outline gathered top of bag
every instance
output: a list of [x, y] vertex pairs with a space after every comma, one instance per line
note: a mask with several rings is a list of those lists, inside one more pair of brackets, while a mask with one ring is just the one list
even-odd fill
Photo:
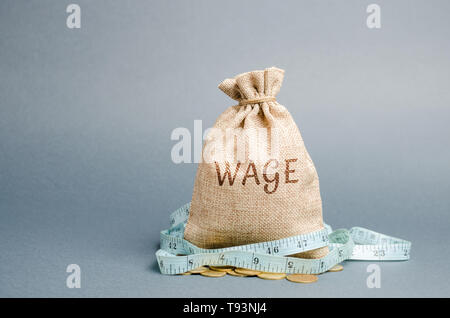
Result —
[[[203, 161], [199, 163], [195, 181], [189, 217], [184, 233], [184, 238], [196, 246], [209, 249], [235, 246], [276, 240], [297, 235], [305, 234], [324, 229], [318, 176], [313, 163], [306, 149], [297, 126], [287, 109], [275, 100], [280, 90], [284, 76], [284, 71], [274, 66], [263, 70], [258, 70], [240, 74], [230, 79], [225, 79], [218, 87], [240, 105], [227, 107], [217, 119], [203, 146]], [[328, 253], [327, 246], [294, 255], [306, 258], [320, 258]]]
[[257, 104], [264, 102], [275, 101], [276, 96], [280, 90], [284, 75], [284, 70], [274, 67], [273, 67], [262, 70], [253, 71], [240, 74], [230, 79], [226, 79], [217, 86], [226, 94], [233, 99], [239, 102], [239, 105]]

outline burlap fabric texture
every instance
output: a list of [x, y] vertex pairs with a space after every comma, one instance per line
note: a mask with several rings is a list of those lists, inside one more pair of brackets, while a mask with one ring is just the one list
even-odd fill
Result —
[[[195, 181], [189, 218], [185, 230], [185, 239], [202, 248], [219, 248], [273, 240], [315, 231], [323, 228], [322, 205], [317, 172], [304, 144], [302, 137], [292, 117], [286, 108], [278, 103], [275, 98], [280, 90], [285, 72], [278, 68], [272, 68], [244, 73], [223, 81], [218, 87], [227, 95], [239, 103], [227, 109], [219, 116], [213, 128], [214, 133], [208, 135], [203, 146], [203, 162], [199, 163]], [[294, 255], [305, 258], [319, 258], [328, 254], [328, 247]], [[252, 150], [257, 149], [269, 155], [257, 157]], [[232, 132], [233, 138], [227, 138], [226, 131]], [[245, 149], [239, 158], [236, 152], [242, 151], [243, 145]], [[238, 146], [238, 140], [245, 141]]]

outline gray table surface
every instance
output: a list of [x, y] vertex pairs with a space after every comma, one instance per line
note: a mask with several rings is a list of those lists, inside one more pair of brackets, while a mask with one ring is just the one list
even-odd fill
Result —
[[[82, 11], [81, 29], [66, 28], [66, 3], [47, 1], [1, 1], [0, 13], [0, 297], [420, 297], [450, 297], [448, 274], [450, 260], [449, 241], [450, 115], [450, 36], [449, 3], [445, 1], [377, 1], [381, 8], [382, 29], [368, 29], [365, 24], [367, 3], [356, 1], [284, 1], [280, 3], [265, 1], [78, 1]], [[381, 289], [369, 289], [366, 284], [368, 262], [345, 262], [343, 272], [320, 275], [318, 283], [306, 285], [249, 278], [228, 277], [213, 279], [197, 276], [166, 276], [159, 274], [154, 254], [158, 247], [159, 231], [168, 227], [168, 215], [191, 198], [196, 164], [173, 164], [169, 153], [176, 142], [169, 138], [174, 128], [187, 127], [192, 133], [194, 120], [201, 119], [205, 130], [232, 101], [216, 88], [225, 77], [274, 65], [287, 70], [278, 100], [288, 108], [297, 123], [319, 173], [325, 221], [336, 228], [358, 225], [412, 241], [411, 261], [381, 263]], [[77, 263], [81, 269], [81, 289], [66, 288], [66, 266]]]

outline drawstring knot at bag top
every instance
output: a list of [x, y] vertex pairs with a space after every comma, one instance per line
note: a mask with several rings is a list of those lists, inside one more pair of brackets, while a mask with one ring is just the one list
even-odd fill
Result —
[[243, 100], [239, 101], [239, 106], [242, 106], [250, 104], [258, 104], [260, 103], [272, 101], [272, 102], [276, 101], [275, 97], [266, 97], [262, 98], [252, 99], [247, 100]]
[[350, 230], [341, 229], [333, 232], [323, 221], [318, 175], [312, 160], [307, 151], [299, 130], [288, 110], [276, 101], [276, 96], [280, 91], [285, 72], [275, 66], [267, 69], [244, 73], [221, 82], [218, 88], [239, 104], [227, 108], [218, 118], [204, 142], [201, 161], [198, 166], [191, 203], [183, 206], [171, 215], [171, 228], [161, 232], [161, 249], [155, 254], [162, 274], [176, 274], [185, 273], [205, 265], [238, 267], [266, 273], [317, 274], [325, 272], [347, 259], [370, 260], [408, 260], [412, 243], [355, 226]]

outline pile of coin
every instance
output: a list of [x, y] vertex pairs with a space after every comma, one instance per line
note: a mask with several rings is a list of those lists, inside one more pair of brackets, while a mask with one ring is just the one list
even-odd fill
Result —
[[[265, 272], [231, 266], [202, 266], [197, 268], [181, 274], [184, 275], [199, 274], [206, 277], [222, 277], [228, 274], [228, 275], [240, 277], [257, 277], [262, 279], [271, 280], [277, 280], [286, 279], [289, 281], [297, 283], [312, 283], [318, 281], [318, 276], [309, 274], [293, 274], [277, 273]], [[343, 266], [339, 264], [331, 268], [328, 272], [338, 272], [343, 270]]]

